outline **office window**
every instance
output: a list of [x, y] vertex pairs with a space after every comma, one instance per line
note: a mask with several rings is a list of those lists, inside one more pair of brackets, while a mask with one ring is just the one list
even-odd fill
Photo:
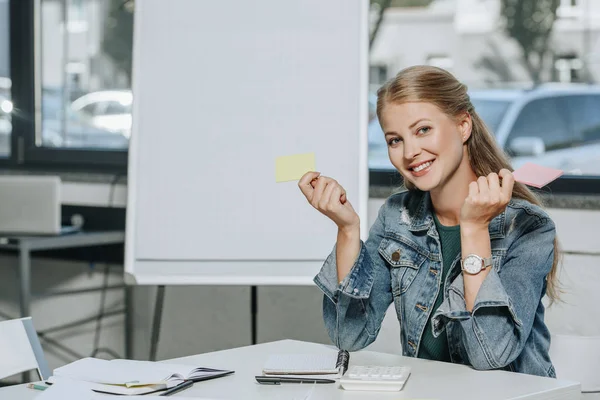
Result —
[[[523, 1], [507, 0], [488, 2], [476, 0], [449, 2], [428, 2], [414, 8], [411, 1], [394, 0], [385, 12], [370, 54], [378, 63], [388, 66], [388, 77], [403, 69], [416, 64], [434, 65], [448, 70], [467, 86], [476, 111], [493, 131], [500, 146], [510, 153], [513, 166], [531, 162], [564, 170], [566, 175], [586, 175], [600, 178], [600, 153], [596, 148], [600, 139], [596, 115], [600, 112], [593, 105], [600, 101], [600, 58], [598, 52], [600, 25], [592, 23], [600, 18], [600, 3], [592, 0]], [[389, 162], [382, 131], [375, 115], [368, 124], [369, 152], [369, 166], [372, 171], [384, 170], [388, 177], [394, 169]], [[581, 105], [574, 117], [562, 97]], [[579, 17], [580, 22], [560, 20], [568, 15]], [[487, 7], [486, 3], [494, 3], [498, 7]], [[371, 0], [384, 5], [389, 2]]]
[[9, 15], [9, 0], [0, 0], [0, 158], [5, 158], [11, 155], [11, 136], [12, 130], [11, 115], [13, 111], [13, 104], [11, 98], [10, 58], [9, 49], [9, 34], [10, 30], [9, 25], [10, 20]]
[[41, 83], [41, 123], [36, 128], [35, 146], [42, 148], [61, 148], [123, 151], [127, 149], [131, 130], [131, 63], [132, 55], [133, 3], [122, 0], [41, 0], [40, 20], [40, 57], [36, 62], [40, 63]]

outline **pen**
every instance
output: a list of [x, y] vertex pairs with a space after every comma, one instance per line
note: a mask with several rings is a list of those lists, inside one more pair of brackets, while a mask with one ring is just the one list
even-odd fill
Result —
[[194, 381], [190, 380], [186, 380], [176, 386], [173, 387], [160, 394], [160, 396], [170, 396], [170, 395], [186, 389], [187, 388], [191, 387], [193, 385]]
[[320, 384], [335, 383], [335, 380], [318, 378], [300, 377], [280, 377], [258, 376], [254, 376], [258, 383], [263, 384], [267, 384], [278, 385], [282, 383], [316, 383]]

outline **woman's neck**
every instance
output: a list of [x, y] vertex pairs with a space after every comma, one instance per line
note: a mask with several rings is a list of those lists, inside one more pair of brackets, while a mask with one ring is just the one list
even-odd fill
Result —
[[462, 207], [469, 192], [469, 183], [477, 180], [477, 176], [472, 169], [465, 150], [465, 154], [458, 168], [451, 177], [438, 188], [430, 192], [433, 208], [441, 224], [447, 226], [455, 226], [460, 224], [460, 216]]

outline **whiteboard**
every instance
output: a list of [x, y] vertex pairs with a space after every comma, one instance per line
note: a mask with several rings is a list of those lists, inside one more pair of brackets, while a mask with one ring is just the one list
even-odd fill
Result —
[[129, 156], [125, 278], [132, 284], [310, 284], [335, 243], [337, 226], [309, 205], [295, 182], [275, 183], [275, 159], [279, 156], [315, 152], [317, 170], [338, 180], [346, 189], [350, 201], [361, 217], [361, 235], [366, 235], [368, 184], [367, 150], [368, 20], [368, 0], [252, 0], [217, 1], [179, 0], [167, 4], [162, 0], [145, 0], [135, 4], [133, 82], [133, 122]]

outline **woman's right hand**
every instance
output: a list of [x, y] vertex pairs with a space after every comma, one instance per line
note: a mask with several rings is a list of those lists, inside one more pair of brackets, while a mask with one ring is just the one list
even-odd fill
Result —
[[359, 217], [346, 197], [346, 193], [344, 189], [338, 182], [331, 178], [325, 176], [321, 176], [319, 172], [314, 172], [310, 171], [303, 175], [298, 184], [300, 189], [312, 206], [332, 220], [338, 227], [338, 229], [344, 230], [358, 228], [360, 224]]

